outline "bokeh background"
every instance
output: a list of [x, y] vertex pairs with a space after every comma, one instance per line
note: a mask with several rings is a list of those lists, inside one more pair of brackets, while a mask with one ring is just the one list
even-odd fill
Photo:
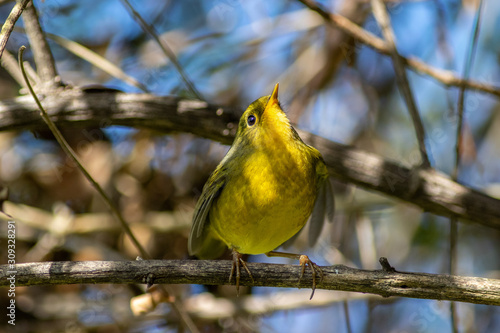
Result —
[[[206, 102], [243, 109], [256, 98], [270, 94], [275, 83], [280, 82], [280, 101], [296, 127], [329, 139], [361, 148], [410, 167], [420, 164], [420, 157], [411, 119], [397, 87], [391, 59], [327, 26], [321, 17], [296, 0], [153, 1], [130, 1], [175, 53], [180, 64]], [[106, 189], [140, 241], [156, 259], [187, 259], [187, 240], [194, 206], [206, 179], [229, 147], [185, 133], [167, 134], [140, 129], [113, 126], [105, 128], [70, 129], [63, 132], [95, 179]], [[138, 254], [97, 195], [45, 131], [0, 132], [0, 183], [9, 188], [9, 200], [3, 206], [17, 221], [17, 261], [134, 259]], [[449, 303], [430, 300], [389, 298], [351, 293], [319, 291], [313, 300], [308, 302], [308, 291], [268, 288], [247, 288], [237, 299], [233, 287], [173, 286], [173, 297], [179, 299], [202, 332], [306, 332], [451, 332]], [[342, 264], [367, 269], [379, 269], [378, 258], [384, 255], [397, 270], [436, 273], [449, 273], [450, 219], [423, 212], [415, 206], [335, 180], [336, 216], [334, 223], [326, 227], [317, 245], [311, 249], [300, 238], [294, 250], [309, 254], [319, 265]], [[195, 98], [181, 79], [177, 69], [131, 15], [121, 0], [48, 0], [35, 2], [44, 31], [79, 43], [114, 63], [154, 94]], [[23, 287], [17, 289], [17, 330], [25, 332], [176, 332], [184, 327], [167, 301], [147, 315], [133, 316], [129, 304], [131, 298], [142, 293], [139, 288], [121, 285], [73, 285], [52, 287]], [[414, 56], [435, 67], [463, 73], [478, 7], [477, 0], [386, 1], [401, 55]], [[500, 117], [498, 97], [470, 90], [465, 99], [464, 147], [458, 181], [500, 198]], [[457, 119], [458, 87], [446, 87], [434, 79], [408, 71], [410, 84], [423, 119], [432, 166], [450, 175], [454, 167]], [[460, 223], [458, 229], [457, 275], [500, 278], [500, 232], [476, 224]], [[475, 80], [500, 86], [500, 1], [484, 1], [476, 54], [470, 76]], [[114, 77], [49, 38], [61, 80], [75, 86], [101, 85], [136, 94], [144, 91]], [[500, 332], [500, 308], [460, 303], [457, 307], [459, 329], [463, 332]], [[382, 36], [367, 1], [335, 0], [320, 2], [331, 12], [343, 13], [375, 35]], [[0, 100], [8, 100], [25, 93], [6, 71], [0, 69]], [[7, 50], [15, 55], [20, 46], [29, 44], [26, 35], [19, 29], [12, 34]], [[5, 21], [14, 2], [0, 1], [0, 18]], [[249, 261], [293, 263], [286, 260], [253, 255]], [[7, 216], [0, 216], [0, 242], [5, 245]], [[1, 245], [3, 263], [7, 246]], [[25, 57], [31, 59], [29, 47]]]

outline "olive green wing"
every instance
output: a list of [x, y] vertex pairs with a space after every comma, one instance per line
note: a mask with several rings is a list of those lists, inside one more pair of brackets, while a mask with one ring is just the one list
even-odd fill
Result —
[[333, 192], [331, 184], [328, 176], [321, 178], [319, 182], [318, 194], [313, 209], [309, 223], [309, 231], [308, 235], [309, 245], [312, 246], [315, 244], [324, 226], [325, 216], [329, 222], [333, 221], [334, 212], [335, 208]]
[[219, 196], [225, 185], [226, 177], [217, 169], [210, 177], [204, 187], [201, 195], [196, 205], [193, 217], [193, 221], [188, 243], [188, 250], [190, 255], [196, 255], [201, 258], [206, 259], [216, 258], [222, 253], [226, 246], [223, 242], [218, 239], [216, 239], [209, 229], [209, 213], [212, 206]]

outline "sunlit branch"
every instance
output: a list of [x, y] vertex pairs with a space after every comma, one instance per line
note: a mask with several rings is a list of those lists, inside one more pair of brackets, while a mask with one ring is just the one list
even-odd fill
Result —
[[17, 1], [7, 19], [3, 25], [0, 34], [0, 59], [6, 46], [8, 40], [12, 32], [17, 21], [25, 8], [30, 1], [31, 0], [23, 0], [21, 1]]
[[[401, 60], [411, 69], [418, 73], [427, 75], [448, 86], [464, 86], [469, 90], [480, 91], [498, 96], [500, 96], [500, 88], [490, 84], [471, 80], [467, 80], [456, 76], [453, 72], [447, 70], [435, 68], [414, 57], [402, 57]], [[333, 13], [329, 13], [320, 7], [319, 4], [311, 0], [298, 0], [311, 9], [316, 12], [326, 20], [330, 24], [338, 28], [343, 30], [361, 42], [371, 47], [382, 54], [391, 55], [391, 50], [388, 44], [383, 40], [362, 28], [346, 18], [340, 15]]]
[[[88, 284], [112, 283], [117, 284], [143, 284], [152, 281], [156, 284], [186, 284], [229, 285], [228, 276], [231, 269], [231, 260], [140, 260], [133, 261], [39, 262], [0, 266], [0, 287], [9, 285], [9, 271], [16, 271], [15, 277], [17, 286], [31, 285]], [[318, 284], [318, 289], [337, 290], [375, 294], [385, 297], [393, 296], [415, 298], [456, 301], [479, 304], [500, 305], [500, 280], [475, 277], [468, 277], [434, 274], [401, 272], [384, 269], [378, 270], [364, 270], [352, 268], [343, 265], [321, 266], [324, 276], [322, 282]], [[300, 266], [294, 265], [287, 265], [256, 263], [247, 263], [255, 282], [246, 274], [242, 275], [240, 283], [246, 286], [260, 286], [294, 288], [310, 288], [312, 276], [309, 270], [299, 283]]]

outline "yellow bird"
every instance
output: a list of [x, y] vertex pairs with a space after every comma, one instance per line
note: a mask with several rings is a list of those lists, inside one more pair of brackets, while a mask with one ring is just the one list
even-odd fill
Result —
[[259, 98], [250, 105], [241, 117], [236, 137], [229, 151], [209, 178], [196, 205], [188, 245], [189, 253], [203, 259], [214, 259], [220, 256], [227, 246], [233, 251], [233, 264], [229, 280], [236, 271], [236, 285], [238, 290], [240, 275], [240, 264], [252, 276], [245, 263], [241, 258], [241, 254], [262, 254], [299, 259], [302, 267], [302, 278], [306, 264], [311, 268], [313, 275], [313, 296], [316, 285], [316, 273], [322, 274], [321, 269], [306, 256], [272, 251], [300, 232], [310, 217], [309, 244], [313, 245], [321, 231], [326, 215], [330, 221], [333, 219], [334, 203], [326, 165], [319, 151], [303, 142], [296, 131], [290, 124], [278, 101], [278, 84], [275, 85], [272, 95]]

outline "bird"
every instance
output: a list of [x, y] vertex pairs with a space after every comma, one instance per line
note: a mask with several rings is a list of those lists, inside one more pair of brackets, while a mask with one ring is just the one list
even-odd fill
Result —
[[334, 211], [333, 194], [326, 165], [320, 152], [312, 146], [305, 144], [289, 121], [278, 100], [279, 83], [277, 83], [271, 95], [264, 96], [252, 102], [240, 118], [235, 140], [227, 153], [208, 179], [196, 204], [188, 244], [188, 253], [201, 259], [214, 259], [220, 257], [228, 247], [232, 252], [232, 267], [229, 279], [230, 283], [234, 275], [236, 287], [239, 293], [240, 266], [244, 268], [253, 281], [253, 276], [242, 258], [243, 254], [263, 254], [297, 259], [302, 268], [299, 283], [307, 265], [312, 271], [312, 299], [316, 286], [316, 275], [323, 277], [322, 270], [305, 255], [274, 251], [284, 243], [294, 239], [310, 218], [309, 237], [309, 245], [314, 245], [322, 229], [325, 219], [332, 222]]

